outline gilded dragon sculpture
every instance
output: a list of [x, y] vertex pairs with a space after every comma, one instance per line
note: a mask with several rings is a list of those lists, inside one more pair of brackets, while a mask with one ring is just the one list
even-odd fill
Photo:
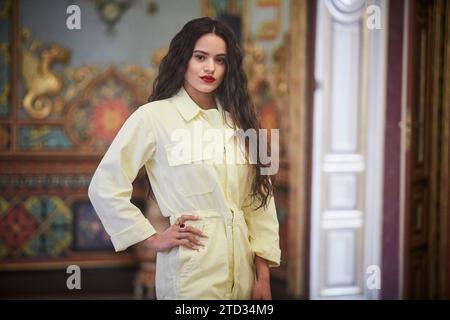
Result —
[[64, 85], [62, 77], [57, 74], [52, 69], [53, 64], [57, 62], [67, 63], [70, 58], [70, 52], [66, 49], [57, 44], [52, 44], [38, 55], [36, 51], [40, 45], [35, 42], [30, 49], [23, 49], [22, 66], [22, 74], [25, 81], [26, 91], [23, 101], [23, 107], [29, 116], [36, 119], [43, 119], [49, 116], [52, 110], [62, 108], [57, 104], [62, 104], [62, 101], [51, 99], [52, 96], [57, 96], [61, 91]]

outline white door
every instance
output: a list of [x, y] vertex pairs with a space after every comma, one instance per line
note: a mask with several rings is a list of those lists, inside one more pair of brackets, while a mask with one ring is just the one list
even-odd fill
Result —
[[318, 0], [316, 35], [316, 64], [315, 68], [316, 90], [314, 94], [314, 118], [312, 180], [310, 294], [310, 299], [378, 299], [381, 279], [380, 269], [382, 194], [385, 93], [385, 44], [387, 23], [385, 1], [343, 0]]

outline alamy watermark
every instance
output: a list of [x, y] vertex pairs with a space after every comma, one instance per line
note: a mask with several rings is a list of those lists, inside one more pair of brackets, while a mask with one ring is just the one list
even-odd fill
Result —
[[[369, 30], [375, 30], [373, 29], [379, 30], [383, 29], [382, 23], [381, 8], [377, 5], [374, 4], [367, 6], [366, 11], [367, 14], [366, 25]], [[66, 7], [66, 13], [68, 16], [66, 19], [66, 25], [67, 29], [72, 30], [81, 30], [81, 10], [79, 6], [73, 4]]]
[[367, 289], [372, 290], [380, 290], [381, 288], [381, 270], [379, 266], [377, 265], [371, 265], [366, 268], [367, 279], [366, 280], [366, 285]]
[[373, 29], [379, 30], [383, 29], [382, 23], [381, 8], [377, 5], [368, 5], [366, 9], [367, 17], [366, 21], [366, 25], [369, 30], [375, 30]]
[[81, 10], [79, 6], [77, 5], [71, 5], [67, 7], [66, 12], [69, 16], [66, 19], [66, 25], [67, 29], [72, 30], [77, 29], [75, 30], [80, 30], [81, 28]]
[[[243, 130], [207, 128], [200, 122], [195, 122], [192, 130], [181, 128], [173, 130], [171, 137], [172, 144], [166, 150], [168, 161], [170, 166], [175, 166], [185, 164], [210, 164], [214, 163], [221, 164], [255, 164], [259, 161], [263, 166], [261, 168], [261, 175], [273, 175], [277, 173], [279, 169], [279, 129], [261, 129], [257, 130], [253, 129]], [[248, 153], [244, 148], [246, 140], [248, 143]], [[230, 139], [238, 139], [237, 143], [230, 143]], [[270, 138], [270, 154], [267, 147]]]
[[72, 274], [67, 278], [66, 283], [67, 289], [72, 290], [77, 289], [77, 290], [81, 289], [81, 270], [79, 266], [77, 265], [69, 265], [66, 270], [66, 274]]

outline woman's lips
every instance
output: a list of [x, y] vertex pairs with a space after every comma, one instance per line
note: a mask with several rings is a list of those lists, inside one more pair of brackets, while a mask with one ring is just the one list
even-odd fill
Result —
[[202, 76], [204, 77], [200, 77], [203, 81], [207, 83], [211, 83], [215, 81], [216, 79], [214, 77], [210, 76]]

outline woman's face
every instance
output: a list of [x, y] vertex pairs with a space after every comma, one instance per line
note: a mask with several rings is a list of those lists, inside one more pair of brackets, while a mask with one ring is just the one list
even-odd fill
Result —
[[220, 85], [224, 78], [226, 65], [226, 45], [223, 39], [212, 33], [204, 35], [198, 39], [195, 45], [191, 59], [190, 58], [184, 78], [185, 84], [189, 89], [193, 89], [202, 93], [211, 93]]

